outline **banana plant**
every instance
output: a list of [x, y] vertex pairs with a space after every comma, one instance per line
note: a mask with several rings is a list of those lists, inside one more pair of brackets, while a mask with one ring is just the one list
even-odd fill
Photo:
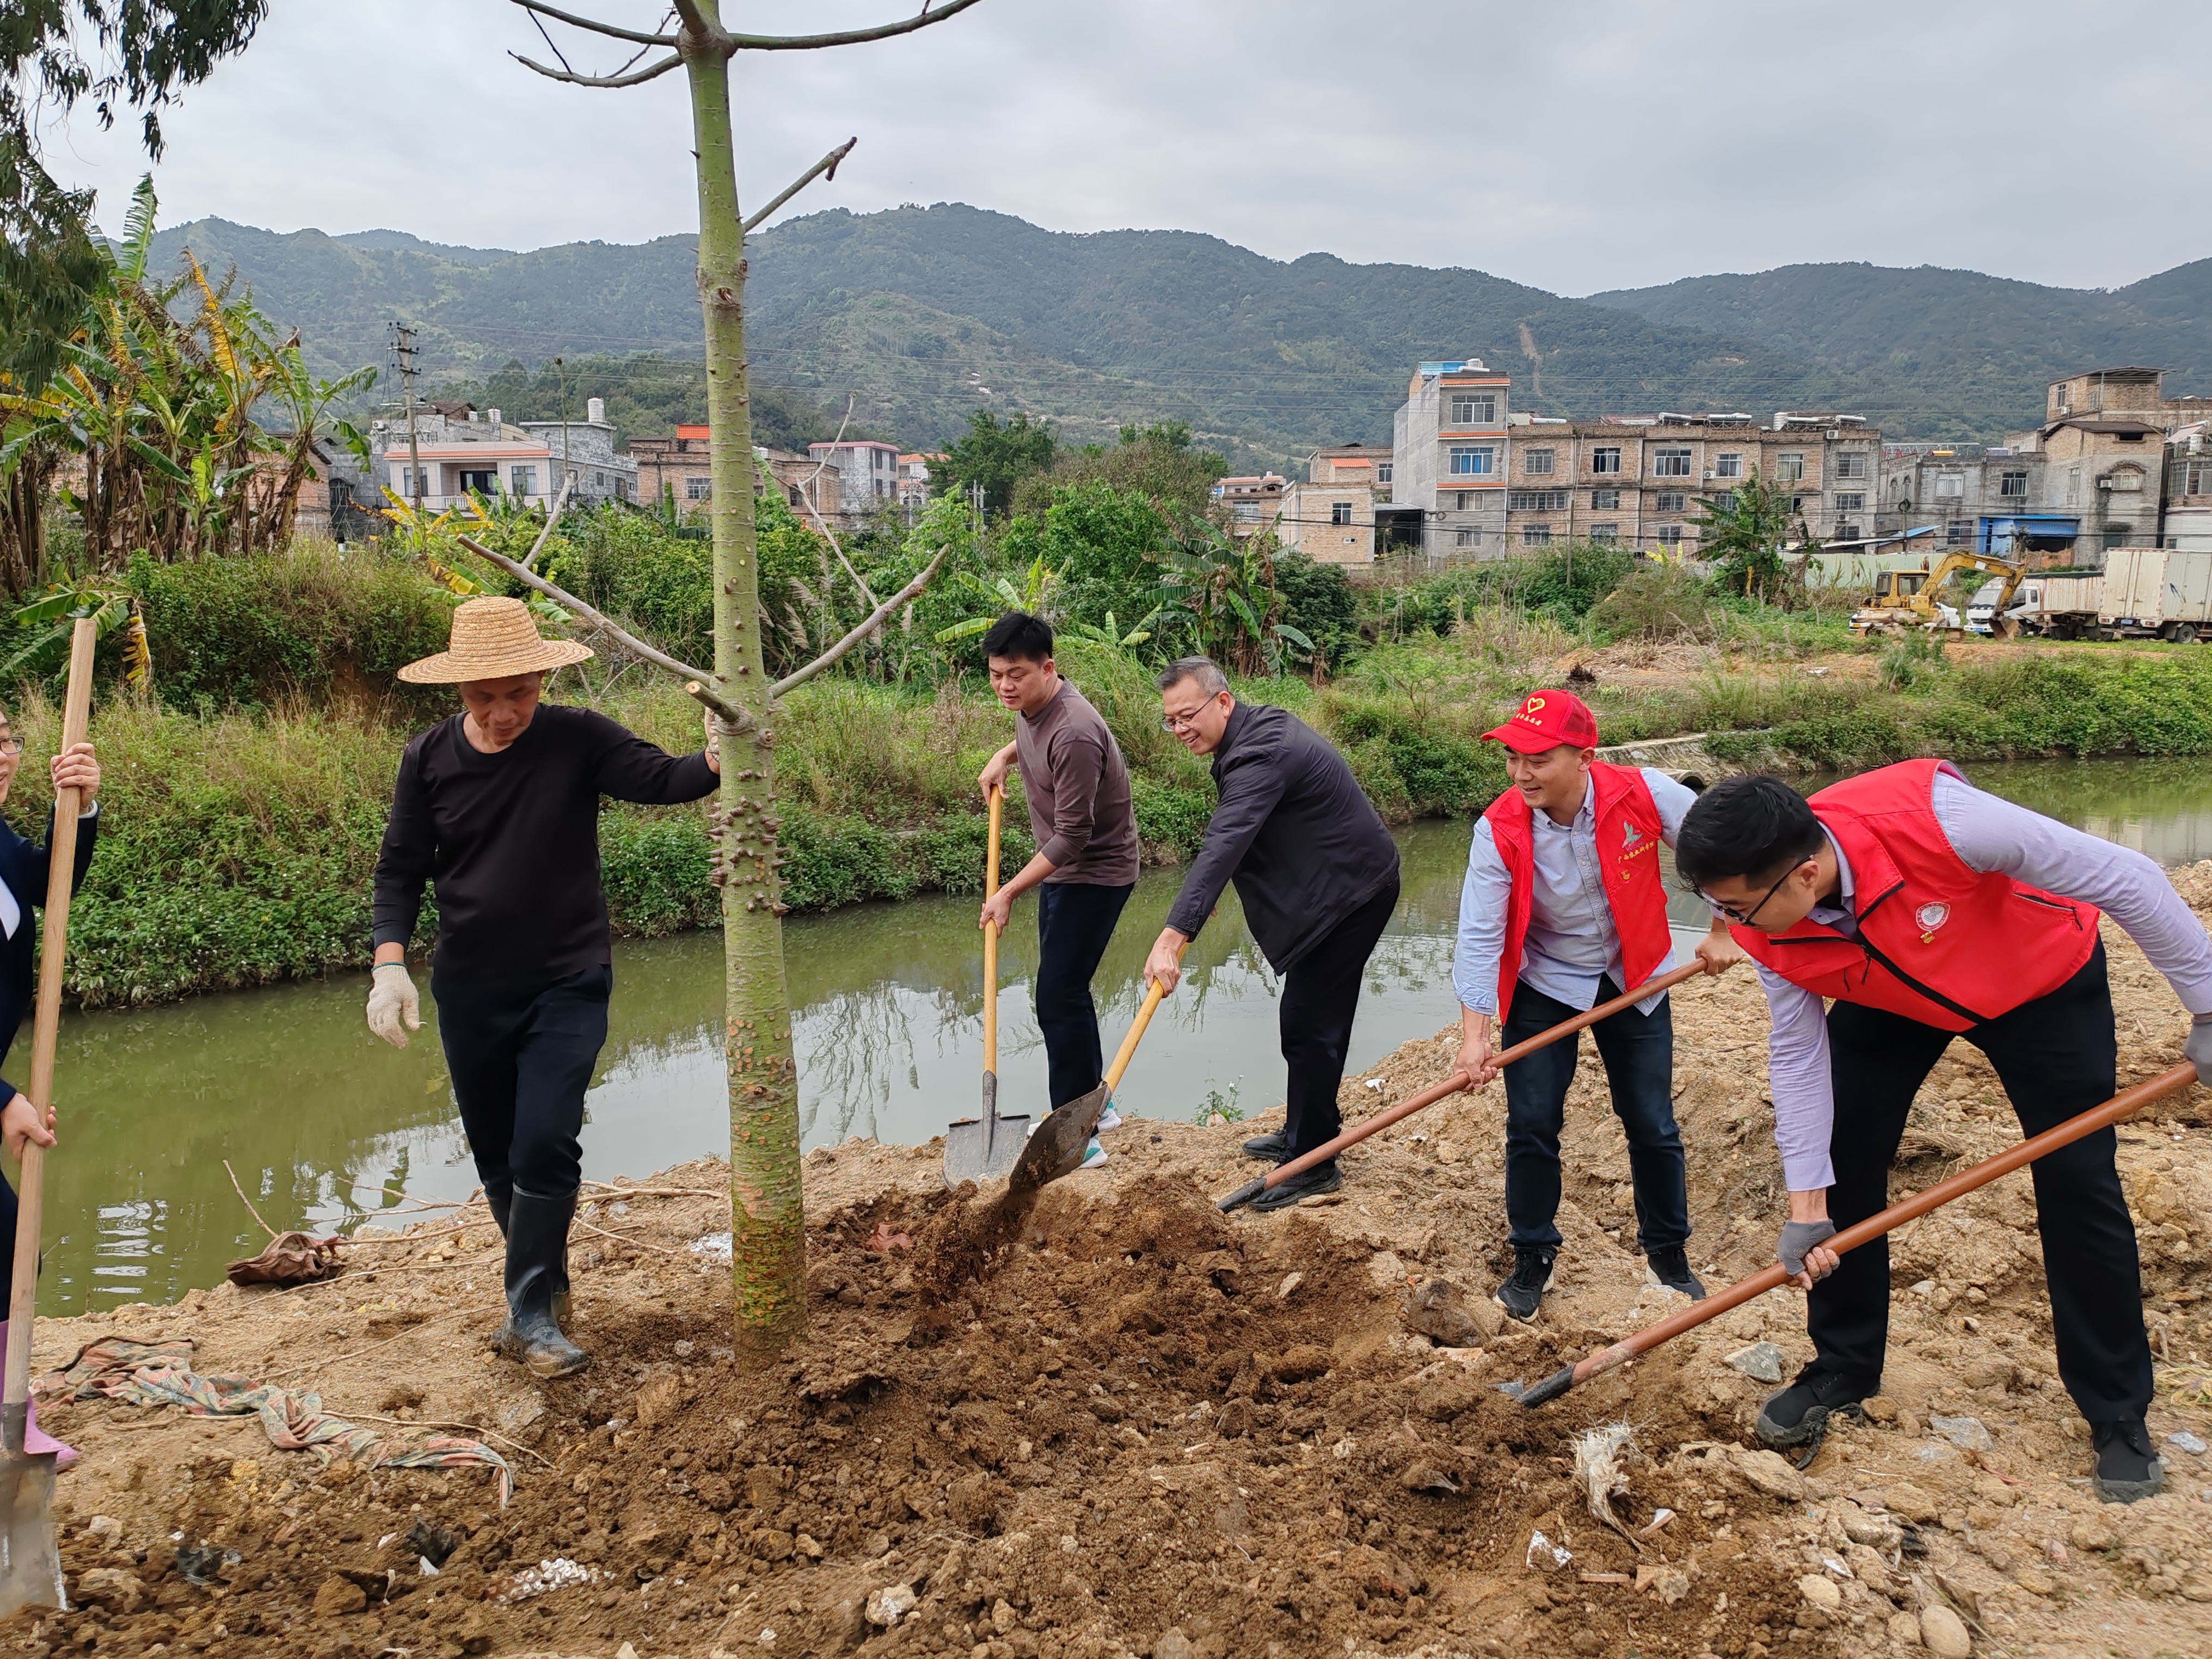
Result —
[[[144, 650], [144, 632], [128, 587], [96, 578], [52, 586], [9, 613], [17, 635], [25, 635], [0, 663], [0, 684], [10, 686], [48, 671], [66, 651], [77, 618], [88, 617], [95, 622], [98, 637], [103, 638], [118, 625], [132, 625], [135, 639], [126, 644], [126, 676], [133, 665], [133, 652]], [[150, 685], [150, 659], [145, 660], [142, 678]]]
[[1279, 619], [1271, 554], [1272, 538], [1255, 535], [1240, 545], [1223, 527], [1205, 520], [1187, 522], [1164, 548], [1153, 621], [1160, 635], [1180, 635], [1196, 654], [1209, 656], [1241, 673], [1281, 673], [1293, 651], [1310, 659], [1315, 647], [1308, 635]]
[[960, 579], [962, 585], [989, 610], [935, 633], [937, 643], [951, 643], [986, 633], [1006, 611], [1022, 611], [1042, 616], [1051, 592], [1063, 574], [1050, 568], [1041, 554], [1030, 564], [1019, 589], [1004, 574], [990, 581], [964, 572]]
[[1103, 625], [1073, 621], [1064, 625], [1059, 633], [1061, 639], [1095, 647], [1119, 655], [1133, 655], [1135, 648], [1153, 638], [1150, 625], [1159, 615], [1157, 611], [1125, 635], [1121, 631], [1114, 611], [1105, 612]]

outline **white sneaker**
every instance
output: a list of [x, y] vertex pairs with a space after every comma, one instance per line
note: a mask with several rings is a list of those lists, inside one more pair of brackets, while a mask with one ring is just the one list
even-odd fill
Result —
[[1123, 1120], [1116, 1109], [1109, 1103], [1105, 1106], [1096, 1125], [1097, 1131], [1100, 1133], [1109, 1132], [1122, 1127]]
[[1088, 1170], [1101, 1167], [1109, 1161], [1109, 1157], [1095, 1136], [1088, 1142], [1085, 1158], [1079, 1166], [1079, 1170]]

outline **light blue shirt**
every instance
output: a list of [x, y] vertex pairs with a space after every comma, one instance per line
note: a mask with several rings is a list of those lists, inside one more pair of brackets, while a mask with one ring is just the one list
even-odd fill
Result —
[[[1529, 919], [1517, 981], [1580, 1012], [1595, 1006], [1599, 980], [1607, 975], [1626, 990], [1620, 944], [1606, 891], [1595, 819], [1594, 789], [1589, 787], [1573, 820], [1562, 826], [1542, 810], [1531, 812], [1533, 880]], [[1476, 820], [1457, 931], [1453, 978], [1459, 1001], [1470, 1011], [1497, 1015], [1498, 982], [1512, 883], [1486, 819]], [[1671, 849], [1696, 795], [1662, 771], [1639, 768], [1660, 815], [1662, 842]], [[1689, 957], [1679, 940], [1673, 942], [1660, 972], [1681, 965]], [[1636, 1006], [1647, 1015], [1666, 994], [1662, 991]]]

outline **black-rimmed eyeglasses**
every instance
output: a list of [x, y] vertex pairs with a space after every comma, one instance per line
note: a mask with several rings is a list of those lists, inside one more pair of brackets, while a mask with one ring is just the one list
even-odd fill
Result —
[[1753, 919], [1801, 866], [1793, 866], [1770, 887], [1761, 899], [1747, 911], [1740, 911], [1715, 899], [1702, 888], [1695, 889], [1698, 896], [1715, 912], [1724, 919], [1737, 925], [1751, 926]]

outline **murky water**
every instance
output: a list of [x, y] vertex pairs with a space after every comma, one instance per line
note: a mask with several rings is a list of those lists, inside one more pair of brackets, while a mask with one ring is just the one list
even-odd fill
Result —
[[[256, 1209], [277, 1230], [466, 1196], [476, 1180], [451, 1104], [427, 994], [425, 1029], [403, 1054], [374, 1042], [362, 1021], [367, 976], [345, 977], [133, 1012], [72, 1015], [64, 1024], [58, 1077], [64, 1145], [49, 1160], [42, 1310], [57, 1312], [171, 1297], [219, 1279], [227, 1259], [257, 1249], [264, 1236], [233, 1189], [226, 1160]], [[920, 1142], [975, 1107], [981, 1048], [981, 970], [973, 902], [933, 897], [793, 919], [786, 931], [807, 1146], [854, 1135]], [[639, 1176], [727, 1146], [720, 1044], [720, 935], [618, 944], [611, 1038], [590, 1097], [583, 1145], [588, 1176]], [[1251, 944], [1232, 894], [1191, 951], [1191, 976], [1157, 1017], [1119, 1094], [1124, 1112], [1188, 1119], [1217, 1093], [1249, 1112], [1281, 1099], [1274, 979]], [[1449, 963], [1468, 826], [1430, 822], [1404, 833], [1405, 896], [1370, 969], [1350, 1060], [1354, 1070], [1455, 1018]], [[1975, 768], [1982, 785], [2171, 865], [2212, 856], [2212, 770], [2196, 762], [2096, 762]], [[1033, 909], [1023, 908], [1002, 954], [1000, 1073], [1002, 1110], [1042, 1109], [1046, 1068], [1028, 998], [1035, 951]], [[1155, 871], [1140, 880], [1097, 981], [1109, 1051], [1139, 1004], [1138, 971], [1179, 884], [1179, 871]], [[1702, 928], [1701, 906], [1678, 894], [1676, 920]]]

